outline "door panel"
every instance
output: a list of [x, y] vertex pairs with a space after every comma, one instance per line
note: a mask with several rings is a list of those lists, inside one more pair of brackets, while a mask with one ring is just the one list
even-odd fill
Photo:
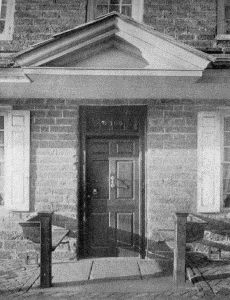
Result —
[[96, 138], [87, 138], [86, 156], [86, 189], [87, 193], [86, 214], [86, 223], [85, 227], [86, 237], [86, 243], [85, 247], [87, 256], [139, 256], [139, 239], [140, 234], [139, 221], [139, 138], [108, 138], [104, 139]]
[[133, 198], [133, 161], [119, 161], [117, 162], [116, 163], [116, 174], [115, 176], [117, 180], [116, 194], [116, 198]]
[[133, 238], [134, 234], [133, 229], [133, 213], [117, 213], [117, 242], [118, 246], [128, 246], [132, 247], [134, 239]]
[[108, 213], [92, 213], [91, 218], [90, 226], [91, 228], [90, 232], [91, 236], [92, 246], [93, 247], [107, 246], [108, 240], [107, 223], [108, 225]]

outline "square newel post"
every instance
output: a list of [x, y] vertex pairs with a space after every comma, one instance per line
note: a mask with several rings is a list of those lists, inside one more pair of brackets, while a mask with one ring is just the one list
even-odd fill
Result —
[[179, 285], [184, 285], [185, 283], [185, 268], [186, 248], [186, 226], [188, 213], [184, 213], [178, 212], [176, 213], [175, 214], [175, 235], [174, 256], [174, 267], [173, 276], [174, 284]]
[[41, 226], [40, 230], [41, 234], [41, 242], [40, 261], [40, 287], [42, 288], [46, 288], [51, 287], [52, 265], [52, 213], [50, 212], [40, 212], [38, 213], [39, 217]]

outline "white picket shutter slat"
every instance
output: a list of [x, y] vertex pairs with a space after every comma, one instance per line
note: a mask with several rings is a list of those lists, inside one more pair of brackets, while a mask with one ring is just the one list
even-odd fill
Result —
[[198, 193], [197, 206], [198, 212], [205, 213], [214, 213], [220, 211], [220, 206], [221, 176], [221, 120], [219, 112], [202, 112], [198, 114], [198, 183], [197, 181], [198, 189]]
[[6, 134], [6, 155], [5, 178], [5, 204], [6, 208], [16, 211], [29, 211], [29, 175], [30, 153], [30, 111], [13, 111], [13, 110], [8, 113], [7, 119]]

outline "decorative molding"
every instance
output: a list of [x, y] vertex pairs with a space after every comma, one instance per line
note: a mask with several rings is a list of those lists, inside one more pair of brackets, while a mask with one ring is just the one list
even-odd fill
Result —
[[168, 77], [202, 77], [202, 70], [164, 70], [142, 69], [102, 69], [68, 68], [65, 67], [63, 68], [58, 67], [54, 68], [48, 67], [24, 67], [23, 70], [27, 76], [34, 74], [41, 75], [54, 75], [83, 76], [145, 76]]
[[2, 68], [0, 74], [0, 82], [15, 82], [28, 83], [32, 82], [30, 80], [25, 74], [21, 68]]
[[[97, 48], [101, 46], [104, 50], [108, 43], [114, 42], [114, 47], [119, 47], [120, 44], [123, 49], [132, 49], [132, 51], [140, 54], [141, 58], [147, 62], [146, 68], [156, 71], [160, 69], [165, 70], [174, 70], [177, 72], [181, 70], [192, 70], [196, 71], [205, 69], [211, 61], [214, 61], [214, 57], [206, 54], [191, 47], [185, 45], [156, 31], [152, 28], [143, 24], [137, 22], [130, 18], [125, 17], [116, 13], [112, 13], [91, 23], [85, 24], [63, 33], [56, 35], [49, 40], [18, 53], [15, 57], [15, 65], [25, 67], [36, 66], [36, 67], [48, 65], [55, 61], [55, 66], [58, 66], [59, 59], [62, 67], [65, 60], [68, 67], [72, 60], [76, 62], [78, 57], [82, 58], [86, 50], [88, 55], [94, 56]], [[107, 74], [107, 70], [102, 72]]]
[[5, 113], [11, 110], [12, 110], [12, 105], [4, 104], [0, 104], [0, 115], [2, 115], [2, 113]]
[[148, 50], [149, 54], [150, 55], [155, 52], [172, 59], [172, 61], [179, 61], [183, 64], [192, 66], [202, 69], [207, 67], [208, 60], [211, 60], [211, 56], [203, 53], [194, 49], [190, 47], [186, 47], [186, 50], [181, 43], [179, 43], [172, 39], [169, 39], [168, 36], [153, 31], [145, 30], [144, 26], [135, 27], [133, 23], [127, 22], [123, 18], [118, 18], [117, 24], [120, 29], [116, 35], [122, 38], [128, 42], [133, 43], [136, 47], [140, 42], [141, 44], [145, 43], [145, 45], [152, 48]]

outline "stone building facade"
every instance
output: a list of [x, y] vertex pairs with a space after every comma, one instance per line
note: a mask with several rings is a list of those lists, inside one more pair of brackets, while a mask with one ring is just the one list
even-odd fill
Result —
[[[135, 232], [135, 213], [131, 210], [117, 211], [115, 220], [118, 232], [127, 230], [129, 234], [127, 238], [132, 245], [135, 236], [130, 237], [130, 231], [141, 236], [142, 245], [141, 256], [153, 253], [162, 237], [158, 230], [172, 228], [174, 211], [211, 214], [216, 218], [228, 216], [229, 211], [226, 199], [228, 195], [228, 144], [228, 121], [230, 117], [229, 88], [229, 15], [230, 7], [222, 0], [199, 1], [195, 0], [182, 1], [176, 0], [141, 0], [143, 12], [137, 22], [111, 14], [94, 21], [96, 1], [76, 0], [2, 0], [2, 28], [7, 25], [0, 34], [0, 59], [2, 74], [0, 78], [0, 115], [5, 118], [5, 126], [0, 127], [5, 139], [0, 142], [5, 151], [1, 158], [1, 187], [2, 199], [0, 209], [0, 258], [24, 258], [26, 254], [32, 257], [35, 251], [32, 243], [23, 237], [19, 223], [28, 219], [40, 211], [53, 211], [53, 226], [70, 230], [69, 234], [56, 250], [53, 256], [69, 258], [85, 257], [85, 232], [92, 227], [84, 227], [84, 210], [87, 205], [87, 169], [84, 155], [91, 152], [84, 146], [92, 137], [96, 138], [126, 140], [131, 137], [135, 139], [139, 138], [141, 144], [138, 164], [140, 171], [138, 176], [139, 194], [142, 203], [139, 207], [139, 229]], [[11, 136], [6, 131], [10, 117], [20, 126], [20, 120], [13, 116], [26, 116], [25, 112], [29, 112], [29, 172], [28, 183], [29, 199], [24, 208], [14, 202], [6, 204], [9, 190], [4, 187], [15, 171], [13, 163], [8, 164], [7, 147], [13, 149], [14, 145], [5, 141]], [[120, 133], [122, 124], [113, 138], [108, 132], [90, 135], [84, 127], [83, 110], [89, 108], [101, 108], [132, 107], [145, 110], [139, 135], [132, 132]], [[92, 51], [84, 43], [103, 34], [111, 27], [117, 35], [114, 23], [115, 18], [122, 29], [116, 38], [109, 36], [117, 52], [106, 53], [107, 48], [100, 48], [108, 42], [106, 37], [92, 44]], [[138, 50], [134, 39], [124, 40], [128, 29], [138, 33], [141, 45]], [[20, 176], [9, 184], [15, 197], [20, 193]], [[146, 42], [147, 34], [151, 35], [152, 54], [148, 58]], [[72, 39], [75, 47], [70, 53], [61, 43], [65, 39], [70, 48]], [[163, 49], [164, 55], [153, 51], [157, 48]], [[113, 9], [123, 9], [122, 5], [116, 7], [116, 0]], [[146, 69], [152, 71], [151, 75], [144, 73]], [[176, 54], [181, 49], [183, 58]], [[16, 142], [16, 153], [21, 149]], [[79, 53], [76, 44], [84, 50]], [[109, 65], [115, 72], [109, 74]], [[133, 0], [130, 5], [137, 5], [137, 1]], [[10, 15], [8, 6], [15, 12]], [[169, 49], [163, 48], [166, 40]], [[126, 212], [128, 219], [121, 219]], [[8, 10], [4, 16], [4, 4]], [[12, 168], [10, 176], [7, 166]], [[86, 35], [85, 41], [79, 34]], [[143, 31], [146, 37], [139, 36]], [[123, 157], [121, 164], [128, 159]], [[126, 238], [125, 233], [120, 239]], [[100, 51], [106, 54], [100, 56]], [[93, 69], [96, 73], [89, 73]], [[130, 73], [137, 69], [137, 73]]]

